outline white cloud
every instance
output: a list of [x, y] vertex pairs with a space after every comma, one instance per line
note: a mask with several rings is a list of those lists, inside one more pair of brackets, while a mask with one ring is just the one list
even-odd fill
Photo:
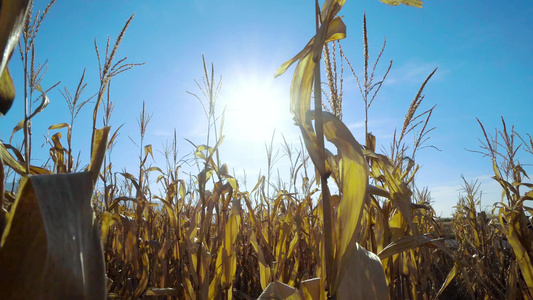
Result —
[[[442, 215], [444, 217], [448, 217], [452, 215], [455, 210], [454, 206], [456, 206], [460, 195], [464, 195], [462, 188], [463, 181], [459, 179], [453, 182], [450, 182], [444, 185], [428, 185], [429, 190], [433, 201], [432, 205], [438, 215]], [[468, 183], [469, 182], [477, 180], [480, 185], [479, 190], [481, 197], [481, 211], [488, 211], [492, 210], [494, 203], [501, 202], [501, 186], [489, 175], [482, 175], [472, 179], [467, 178]]]

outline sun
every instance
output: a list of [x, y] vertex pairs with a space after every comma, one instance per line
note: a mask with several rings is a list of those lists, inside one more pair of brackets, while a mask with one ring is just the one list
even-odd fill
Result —
[[251, 75], [240, 78], [229, 86], [226, 86], [227, 92], [225, 96], [226, 110], [224, 134], [244, 141], [263, 144], [270, 140], [274, 132], [281, 133], [289, 127], [293, 127], [289, 110], [289, 101], [288, 92], [281, 89], [272, 76], [265, 76]]

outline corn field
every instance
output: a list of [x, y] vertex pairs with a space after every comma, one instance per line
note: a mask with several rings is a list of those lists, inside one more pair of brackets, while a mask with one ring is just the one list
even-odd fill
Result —
[[[338, 65], [342, 61], [356, 79], [366, 114], [390, 71], [392, 62], [377, 82], [375, 71], [385, 45], [371, 68], [365, 16], [363, 20], [364, 69], [360, 79], [339, 42], [346, 37], [346, 26], [339, 15], [345, 0], [327, 0], [316, 8], [316, 35], [292, 58], [282, 64], [274, 76], [283, 76], [295, 64], [290, 91], [290, 110], [301, 133], [300, 149], [287, 144], [283, 150], [291, 165], [289, 182], [278, 184], [268, 176], [261, 176], [250, 191], [243, 188], [220, 153], [224, 138], [224, 115], [216, 114], [217, 98], [222, 85], [216, 79], [214, 65], [203, 60], [204, 76], [198, 97], [204, 107], [208, 126], [206, 143], [191, 142], [197, 174], [183, 173], [184, 163], [177, 155], [177, 134], [165, 150], [166, 165], [153, 166], [149, 163], [155, 149], [143, 142], [150, 119], [144, 106], [138, 119], [140, 135], [138, 169], [115, 171], [109, 155], [121, 129], [108, 126], [113, 106], [108, 93], [111, 79], [140, 65], [116, 57], [117, 49], [134, 17], [129, 18], [113, 45], [109, 39], [104, 50], [95, 45], [99, 69], [99, 89], [92, 104], [81, 97], [85, 84], [85, 71], [73, 95], [65, 88], [64, 95], [71, 114], [70, 123], [50, 124], [49, 161], [43, 166], [30, 165], [32, 138], [29, 126], [32, 118], [46, 107], [48, 90], [42, 89], [32, 59], [37, 31], [54, 1], [42, 12], [34, 13], [31, 1], [3, 0], [0, 27], [2, 57], [0, 95], [0, 109], [5, 115], [14, 100], [23, 101], [32, 95], [41, 105], [26, 112], [25, 118], [12, 130], [24, 134], [24, 142], [19, 148], [4, 140], [0, 144], [1, 171], [0, 252], [0, 299], [382, 299], [533, 299], [533, 233], [530, 220], [533, 210], [527, 203], [533, 199], [533, 184], [515, 156], [519, 150], [533, 156], [533, 140], [530, 135], [520, 135], [502, 119], [502, 126], [492, 137], [480, 122], [481, 154], [489, 158], [494, 170], [494, 179], [502, 186], [502, 199], [489, 211], [479, 211], [479, 183], [464, 181], [464, 195], [459, 198], [452, 221], [446, 228], [432, 207], [429, 190], [416, 188], [415, 179], [419, 167], [414, 155], [425, 145], [433, 128], [429, 123], [434, 108], [420, 112], [424, 89], [438, 69], [429, 74], [416, 93], [386, 154], [376, 150], [377, 138], [365, 128], [366, 141], [357, 141], [342, 120], [342, 74]], [[72, 126], [82, 106], [94, 104], [90, 159], [84, 167], [72, 148]], [[25, 64], [25, 90], [16, 99], [7, 63], [20, 37], [20, 55]], [[423, 6], [420, 0], [380, 0], [388, 5]], [[104, 120], [103, 128], [96, 128], [100, 117]], [[265, 160], [272, 161], [272, 150]], [[445, 243], [452, 237], [456, 244]], [[326, 85], [321, 85], [324, 73]]]

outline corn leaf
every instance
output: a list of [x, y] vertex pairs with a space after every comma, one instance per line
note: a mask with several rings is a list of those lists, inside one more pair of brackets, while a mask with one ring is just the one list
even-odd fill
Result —
[[382, 264], [378, 256], [362, 247], [355, 242], [355, 247], [351, 247], [351, 252], [346, 254], [347, 258], [345, 261], [346, 266], [345, 271], [340, 281], [337, 293], [338, 299], [389, 299], [389, 293]]
[[18, 42], [29, 6], [30, 2], [29, 0], [2, 0], [0, 7], [0, 49], [1, 53], [0, 64], [0, 115], [4, 115], [7, 113], [11, 106], [15, 97], [15, 89], [7, 66], [12, 53]]
[[274, 281], [276, 282], [271, 282], [259, 297], [258, 300], [274, 299], [293, 300], [304, 300], [303, 295], [301, 291], [295, 288], [278, 281]]
[[412, 236], [407, 236], [400, 239], [391, 243], [387, 246], [379, 253], [378, 252], [378, 257], [382, 260], [391, 256], [402, 252], [408, 250], [422, 246], [428, 244], [432, 244], [440, 240], [439, 239], [435, 239], [429, 236], [421, 235], [410, 235]]
[[24, 298], [31, 299], [101, 299], [105, 298], [105, 282], [104, 261], [98, 228], [91, 208], [92, 186], [91, 173], [82, 173], [23, 177], [15, 203], [7, 219], [7, 225], [2, 237], [0, 252], [0, 299], [9, 299]]
[[107, 148], [107, 143], [108, 137], [110, 130], [110, 126], [100, 129], [96, 130], [94, 136], [94, 140], [92, 141], [93, 145], [92, 147], [93, 151], [91, 154], [91, 159], [90, 163], [89, 170], [92, 175], [93, 181], [93, 187], [98, 177], [103, 161]]
[[250, 241], [254, 250], [258, 253], [258, 257], [260, 272], [260, 281], [262, 289], [265, 290], [270, 282], [271, 282], [271, 272], [270, 268], [266, 262], [263, 252], [260, 246], [258, 245], [257, 240], [252, 230], [250, 233]]
[[315, 278], [311, 279], [305, 280], [301, 282], [301, 288], [303, 293], [304, 299], [315, 300], [325, 299], [326, 297], [325, 293], [323, 289], [320, 284], [321, 282], [320, 278]]
[[16, 95], [15, 90], [14, 84], [7, 66], [0, 75], [0, 116], [4, 115], [8, 112], [11, 107]]
[[435, 298], [438, 298], [446, 288], [449, 284], [455, 277], [457, 273], [457, 264], [454, 265], [454, 266], [447, 276], [443, 284], [437, 294]]
[[360, 146], [344, 123], [332, 114], [328, 112], [322, 112], [324, 128], [324, 133], [327, 139], [337, 147], [339, 153], [342, 172], [342, 180], [343, 184], [342, 197], [337, 210], [337, 223], [336, 230], [338, 233], [336, 239], [337, 239], [335, 260], [337, 264], [337, 279], [342, 276], [346, 262], [349, 258], [345, 253], [350, 253], [355, 246], [355, 234], [359, 225], [364, 209], [366, 190], [368, 183], [367, 166]]
[[67, 123], [58, 123], [60, 124], [56, 124], [51, 126], [50, 125], [48, 129], [50, 130], [59, 129], [67, 127], [69, 127], [71, 126]]
[[418, 8], [422, 8], [423, 2], [424, 1], [416, 0], [378, 0], [381, 1], [383, 3], [390, 5], [397, 6], [401, 4], [406, 4], [404, 5], [412, 6]]
[[526, 248], [521, 242], [517, 233], [518, 229], [514, 227], [520, 223], [516, 222], [517, 223], [509, 224], [509, 233], [507, 236], [509, 242], [516, 256], [516, 261], [518, 264], [530, 293], [533, 294], [533, 266], [531, 257], [531, 252], [528, 252]]

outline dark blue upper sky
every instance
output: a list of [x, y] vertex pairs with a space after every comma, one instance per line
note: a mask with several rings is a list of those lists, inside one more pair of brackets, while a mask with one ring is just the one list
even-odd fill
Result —
[[[108, 35], [114, 41], [129, 16], [136, 14], [118, 51], [117, 58], [127, 56], [129, 62], [147, 63], [115, 77], [111, 87], [111, 98], [117, 101], [112, 121], [115, 128], [124, 123], [113, 157], [115, 168], [135, 168], [138, 151], [128, 137], [138, 141], [137, 119], [144, 100], [148, 111], [153, 113], [146, 142], [159, 149], [176, 127], [182, 155], [188, 153], [192, 147], [182, 138], [187, 138], [199, 144], [205, 142], [206, 124], [201, 105], [187, 91], [201, 94], [194, 81], [203, 77], [202, 54], [215, 65], [216, 73], [223, 81], [218, 112], [227, 108], [222, 160], [240, 175], [245, 168], [248, 175], [248, 189], [254, 186], [258, 172], [266, 169], [265, 141], [269, 140], [273, 129], [298, 145], [298, 133], [292, 124], [289, 109], [289, 89], [293, 68], [277, 79], [273, 78], [274, 70], [303, 48], [315, 31], [313, 1], [98, 1], [57, 1], [45, 20], [36, 40], [36, 62], [47, 62], [49, 67], [42, 84], [45, 89], [56, 82], [74, 92], [83, 69], [87, 68], [87, 98], [98, 90], [98, 69], [94, 46], [95, 37], [102, 55]], [[501, 116], [521, 134], [532, 131], [533, 59], [533, 3], [526, 1], [425, 1], [422, 10], [405, 6], [391, 7], [374, 0], [347, 1], [340, 13], [347, 26], [347, 38], [341, 43], [357, 74], [361, 76], [363, 63], [362, 18], [366, 10], [371, 62], [375, 59], [386, 36], [387, 45], [376, 75], [381, 77], [390, 59], [394, 61], [390, 75], [369, 112], [369, 130], [376, 135], [379, 144], [387, 149], [395, 128], [401, 128], [406, 111], [421, 84], [434, 68], [440, 68], [424, 90], [426, 96], [420, 109], [425, 110], [437, 104], [430, 125], [436, 126], [428, 143], [442, 150], [424, 149], [418, 154], [417, 161], [422, 167], [417, 178], [419, 187], [428, 186], [435, 201], [434, 206], [438, 213], [449, 216], [458, 198], [462, 173], [469, 180], [479, 179], [483, 190], [482, 207], [499, 200], [497, 186], [490, 178], [492, 170], [490, 160], [464, 149], [479, 149], [479, 139], [482, 135], [476, 116], [491, 133], [496, 127], [501, 128]], [[69, 121], [67, 106], [58, 90], [49, 92], [50, 106], [34, 119], [33, 132], [36, 164], [47, 155], [47, 147], [40, 149], [49, 125]], [[357, 84], [345, 67], [344, 90], [344, 122], [349, 125], [360, 142], [364, 134], [364, 111]], [[8, 140], [12, 129], [23, 116], [21, 64], [17, 49], [9, 66], [16, 83], [18, 98], [8, 116], [2, 119], [1, 140]], [[82, 160], [88, 161], [88, 144], [93, 105], [89, 104], [80, 114], [74, 129], [75, 149], [82, 149]], [[522, 163], [532, 163], [532, 156], [524, 154]], [[281, 159], [278, 167], [286, 174], [286, 163]], [[163, 158], [157, 155], [155, 164], [164, 164]], [[22, 140], [20, 132], [14, 138], [16, 144]], [[35, 9], [45, 9], [40, 1]]]

